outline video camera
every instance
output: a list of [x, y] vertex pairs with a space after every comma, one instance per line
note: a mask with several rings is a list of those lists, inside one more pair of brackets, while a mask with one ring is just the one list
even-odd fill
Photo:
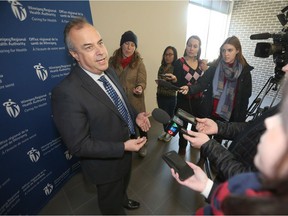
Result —
[[[273, 43], [264, 42], [258, 43], [256, 45], [254, 56], [257, 57], [266, 58], [270, 56], [271, 55], [273, 55], [273, 60], [276, 66], [275, 67], [275, 76], [274, 78], [279, 82], [284, 75], [284, 72], [282, 71], [282, 67], [286, 65], [288, 62], [288, 32], [287, 27], [285, 27], [278, 33], [272, 33], [274, 34], [266, 33], [254, 34], [250, 36], [251, 41], [252, 40], [259, 40], [272, 38], [273, 39]], [[288, 20], [288, 6], [287, 6], [281, 10], [281, 14], [277, 15], [279, 22], [284, 26], [287, 24]]]
[[187, 131], [184, 127], [183, 129], [184, 123], [184, 121], [190, 123], [195, 126], [196, 124], [196, 119], [194, 116], [179, 108], [177, 110], [176, 114], [170, 120], [170, 117], [168, 113], [163, 110], [159, 108], [155, 108], [152, 112], [152, 115], [154, 119], [160, 123], [165, 124], [167, 124], [165, 131], [166, 132], [172, 136], [176, 136], [179, 131], [181, 130], [182, 133], [189, 135], [187, 132]]

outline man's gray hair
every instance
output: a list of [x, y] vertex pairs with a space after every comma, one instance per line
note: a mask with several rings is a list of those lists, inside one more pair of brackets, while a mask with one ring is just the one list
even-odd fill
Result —
[[71, 29], [73, 28], [80, 29], [86, 24], [91, 24], [84, 18], [86, 17], [77, 17], [69, 21], [65, 27], [64, 32], [64, 41], [69, 51], [70, 50], [75, 51], [75, 48], [72, 42], [71, 41], [69, 34]]

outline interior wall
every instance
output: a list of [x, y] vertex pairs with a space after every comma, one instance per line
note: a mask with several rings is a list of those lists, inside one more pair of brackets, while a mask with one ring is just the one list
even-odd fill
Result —
[[[189, 0], [175, 0], [143, 1], [138, 0], [128, 1], [98, 1], [91, 0], [90, 4], [94, 26], [100, 31], [110, 55], [118, 48], [121, 36], [125, 31], [130, 30], [134, 31], [138, 37], [138, 50], [142, 55], [147, 71], [147, 88], [145, 91], [147, 111], [151, 111], [157, 106], [156, 99], [156, 85], [155, 81], [160, 64], [162, 54], [166, 46], [170, 45], [175, 46], [178, 51], [178, 57], [182, 56], [185, 47], [188, 3], [189, 5]], [[242, 44], [244, 54], [250, 64], [255, 67], [252, 74], [253, 87], [253, 91], [256, 95], [265, 83], [269, 76], [274, 75], [274, 65], [272, 57], [266, 59], [253, 57], [256, 43], [261, 41], [251, 41], [249, 37], [253, 34], [264, 32], [274, 33], [281, 30], [281, 26], [276, 16], [283, 7], [287, 6], [287, 0], [270, 1], [260, 0], [252, 1], [235, 1], [228, 36], [234, 35], [238, 36]], [[271, 39], [262, 41], [271, 41]]]
[[147, 72], [147, 88], [145, 91], [146, 108], [149, 113], [157, 106], [156, 99], [156, 85], [155, 81], [161, 60], [164, 49], [169, 45], [174, 46], [178, 52], [178, 57], [183, 56], [186, 40], [187, 11], [188, 5], [188, 1], [173, 1], [91, 1], [90, 2], [91, 11], [94, 25], [100, 33], [108, 50], [110, 57], [116, 49], [118, 50], [121, 36], [126, 30], [131, 30], [138, 36], [138, 50], [142, 56]]
[[[247, 60], [249, 64], [255, 68], [252, 72], [252, 82], [253, 92], [255, 95], [258, 94], [270, 77], [275, 75], [274, 64], [272, 55], [268, 58], [263, 58], [255, 57], [254, 54], [255, 48], [257, 43], [262, 42], [267, 42], [272, 43], [273, 41], [271, 38], [266, 40], [251, 40], [249, 35], [267, 32], [272, 33], [277, 33], [281, 31], [283, 27], [279, 21], [276, 15], [280, 13], [282, 9], [288, 5], [288, 1], [286, 0], [269, 1], [261, 0], [256, 0], [252, 1], [235, 1], [234, 5], [231, 19], [229, 32], [229, 36], [236, 35], [240, 40], [242, 45], [243, 53]], [[270, 91], [268, 95], [270, 97], [274, 97], [277, 93], [274, 91]], [[278, 94], [278, 98], [280, 98], [282, 94]], [[262, 93], [261, 97], [264, 95]]]

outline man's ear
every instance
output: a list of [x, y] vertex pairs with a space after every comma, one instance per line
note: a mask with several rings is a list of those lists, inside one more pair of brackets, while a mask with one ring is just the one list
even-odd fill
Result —
[[69, 50], [69, 52], [76, 61], [78, 62], [79, 60], [77, 52], [73, 51], [74, 50]]

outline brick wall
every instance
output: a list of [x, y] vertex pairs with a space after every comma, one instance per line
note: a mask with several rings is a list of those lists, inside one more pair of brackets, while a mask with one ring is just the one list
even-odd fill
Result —
[[[276, 15], [280, 13], [283, 8], [288, 5], [288, 1], [286, 0], [236, 0], [234, 4], [228, 36], [235, 35], [240, 39], [242, 45], [243, 53], [246, 59], [250, 65], [254, 67], [254, 69], [252, 72], [253, 90], [253, 94], [257, 95], [270, 77], [275, 75], [273, 57], [265, 58], [254, 57], [254, 53], [257, 42], [273, 42], [273, 39], [261, 40], [250, 40], [250, 34], [256, 34], [266, 32], [273, 33], [277, 33], [281, 31], [283, 27], [279, 21]], [[276, 92], [271, 90], [267, 97], [274, 97]], [[281, 92], [280, 94], [277, 98], [281, 97]]]

